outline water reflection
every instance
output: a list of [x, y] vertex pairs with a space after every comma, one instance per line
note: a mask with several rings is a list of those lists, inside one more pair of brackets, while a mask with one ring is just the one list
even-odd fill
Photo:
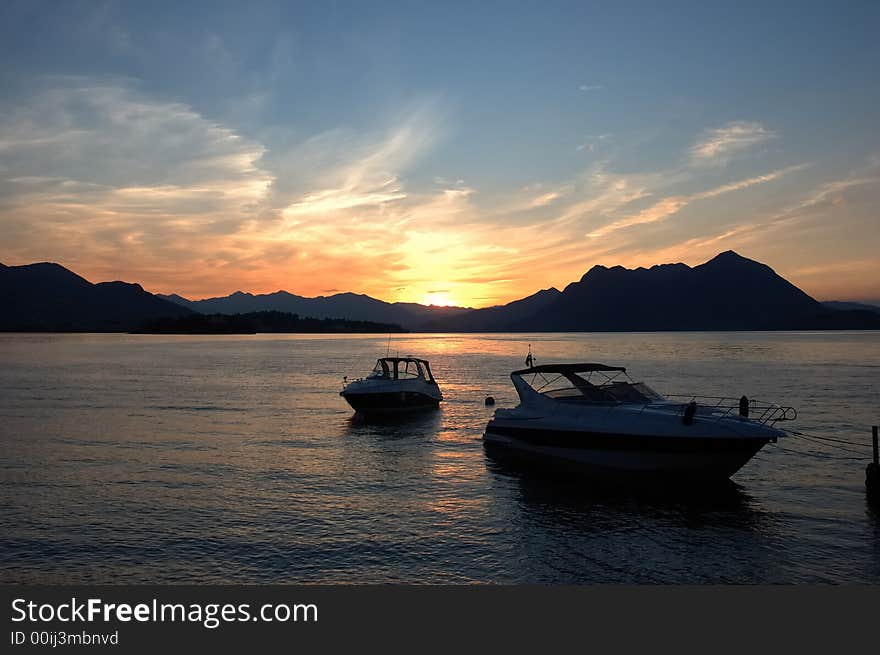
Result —
[[429, 359], [446, 398], [437, 411], [383, 420], [356, 417], [337, 392], [343, 375], [362, 372], [360, 364], [386, 352], [388, 336], [132, 337], [121, 335], [0, 336], [0, 439], [4, 455], [0, 473], [0, 580], [49, 583], [460, 582], [550, 583], [631, 582], [877, 582], [880, 578], [880, 517], [865, 505], [862, 469], [849, 462], [812, 460], [764, 449], [729, 483], [713, 490], [600, 486], [577, 477], [497, 461], [484, 453], [481, 435], [493, 411], [482, 402], [491, 393], [501, 408], [517, 403], [508, 373], [521, 365], [529, 341], [541, 361], [601, 361], [624, 364], [666, 392], [695, 390], [718, 396], [736, 388], [803, 408], [797, 428], [857, 440], [875, 419], [880, 367], [880, 342], [871, 334], [653, 334], [401, 335], [399, 352], [415, 352]]
[[574, 470], [545, 461], [533, 461], [511, 455], [487, 446], [484, 450], [487, 467], [493, 474], [514, 480], [519, 486], [519, 500], [524, 504], [562, 513], [589, 513], [596, 508], [642, 514], [676, 514], [689, 521], [698, 522], [721, 518], [727, 524], [754, 527], [762, 515], [762, 510], [744, 488], [731, 480], [717, 481], [696, 486], [683, 482], [679, 484], [669, 480], [649, 480], [637, 477], [623, 478], [605, 478], [589, 477]]
[[399, 414], [375, 415], [366, 415], [359, 413], [355, 413], [346, 418], [344, 422], [344, 433], [348, 436], [360, 437], [369, 436], [390, 439], [397, 439], [415, 437], [435, 436], [439, 430], [443, 416], [443, 411], [438, 408], [417, 412]]
[[768, 582], [786, 579], [786, 562], [779, 555], [778, 524], [742, 486], [729, 481], [701, 487], [632, 481], [601, 480], [551, 465], [531, 463], [522, 459], [500, 456], [494, 449], [484, 450], [486, 467], [494, 479], [495, 512], [504, 516], [506, 523], [516, 534], [521, 568], [529, 571], [530, 579], [552, 584], [565, 582], [690, 583], [742, 582], [757, 578]]
[[342, 457], [346, 467], [366, 480], [373, 480], [381, 484], [387, 491], [398, 487], [416, 488], [431, 476], [432, 464], [435, 456], [436, 438], [442, 419], [442, 410], [396, 416], [368, 417], [358, 414], [348, 416], [342, 423]]

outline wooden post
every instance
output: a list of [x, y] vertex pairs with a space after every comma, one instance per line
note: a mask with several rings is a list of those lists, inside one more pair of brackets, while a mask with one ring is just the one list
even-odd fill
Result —
[[880, 504], [880, 462], [878, 462], [878, 426], [872, 426], [873, 461], [866, 466], [866, 478], [865, 482], [868, 501], [876, 504]]
[[874, 425], [876, 426], [872, 426], [872, 435], [873, 457], [873, 462], [876, 466], [880, 466], [880, 452], [878, 452], [878, 426]]

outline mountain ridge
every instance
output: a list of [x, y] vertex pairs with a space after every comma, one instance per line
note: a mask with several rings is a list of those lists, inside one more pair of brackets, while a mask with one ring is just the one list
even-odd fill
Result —
[[282, 290], [265, 294], [254, 294], [238, 291], [228, 295], [193, 301], [176, 294], [158, 295], [164, 299], [178, 303], [195, 312], [206, 314], [227, 314], [278, 311], [317, 318], [331, 318], [377, 322], [393, 323], [412, 329], [441, 316], [449, 316], [474, 310], [463, 307], [445, 307], [402, 302], [391, 303], [353, 292], [344, 292], [326, 296], [305, 297]]
[[129, 331], [153, 320], [179, 318], [194, 314], [250, 314], [256, 312], [281, 312], [307, 318], [395, 324], [409, 331], [438, 332], [497, 332], [834, 329], [880, 329], [880, 306], [838, 301], [822, 304], [776, 273], [771, 267], [728, 250], [693, 268], [680, 262], [628, 269], [624, 267], [596, 265], [561, 290], [551, 287], [505, 304], [484, 308], [444, 307], [401, 302], [390, 303], [362, 294], [347, 292], [309, 298], [281, 290], [267, 294], [254, 294], [239, 290], [227, 296], [192, 301], [178, 294], [149, 294], [140, 284], [118, 281], [93, 283], [57, 263], [43, 262], [18, 266], [0, 265], [0, 331]]
[[499, 331], [520, 332], [730, 330], [825, 329], [880, 329], [880, 317], [863, 310], [829, 309], [777, 274], [770, 266], [744, 257], [733, 251], [726, 251], [695, 267], [681, 263], [665, 264], [629, 269], [622, 266], [594, 265], [578, 280], [568, 284], [554, 297], [531, 313], [517, 312], [516, 301], [503, 306], [474, 310], [470, 313], [429, 324], [427, 328], [448, 331]]
[[101, 332], [127, 331], [145, 321], [165, 316], [176, 317], [191, 314], [190, 310], [159, 298], [144, 290], [140, 284], [117, 281], [93, 283], [57, 263], [41, 262], [19, 266], [0, 265], [0, 331]]

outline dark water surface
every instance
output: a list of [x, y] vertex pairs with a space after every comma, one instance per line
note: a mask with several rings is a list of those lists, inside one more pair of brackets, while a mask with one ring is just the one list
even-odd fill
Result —
[[344, 376], [363, 376], [386, 350], [388, 336], [276, 335], [216, 337], [99, 335], [0, 335], [0, 581], [41, 583], [376, 582], [459, 583], [536, 583], [880, 582], [880, 515], [865, 504], [863, 461], [809, 457], [804, 452], [851, 456], [794, 438], [765, 448], [734, 477], [735, 485], [712, 492], [687, 493], [655, 487], [630, 493], [494, 460], [485, 454], [480, 437], [493, 409], [483, 406], [486, 393], [494, 394], [500, 407], [514, 405], [515, 395], [507, 374], [521, 365], [529, 342], [540, 363], [585, 360], [624, 365], [659, 391], [754, 397], [797, 406], [796, 430], [865, 442], [859, 452], [870, 453], [870, 425], [880, 422], [880, 333], [664, 333], [533, 335], [403, 335], [393, 338], [390, 351], [427, 357], [446, 397], [440, 410], [405, 423], [369, 424], [357, 420], [338, 393]]

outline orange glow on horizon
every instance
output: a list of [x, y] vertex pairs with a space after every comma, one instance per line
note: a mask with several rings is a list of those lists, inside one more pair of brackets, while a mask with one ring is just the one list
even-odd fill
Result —
[[443, 307], [453, 306], [456, 304], [449, 292], [443, 291], [430, 291], [423, 296], [420, 303], [426, 305], [431, 305]]

